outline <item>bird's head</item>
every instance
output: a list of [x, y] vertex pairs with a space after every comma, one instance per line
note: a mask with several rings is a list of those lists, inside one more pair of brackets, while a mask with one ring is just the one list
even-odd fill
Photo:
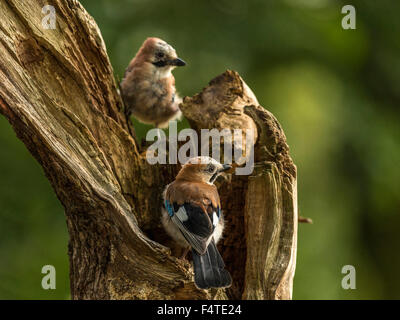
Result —
[[221, 173], [230, 169], [232, 166], [225, 164], [221, 164], [214, 159], [206, 156], [192, 158], [182, 167], [177, 176], [176, 179], [180, 179], [185, 180], [196, 182], [204, 182], [210, 184], [212, 184]]
[[178, 66], [185, 66], [186, 64], [183, 60], [178, 57], [176, 52], [174, 48], [166, 42], [158, 38], [152, 37], [146, 39], [141, 48], [139, 52], [143, 57], [144, 61], [152, 64], [155, 68], [160, 69], [170, 70]]

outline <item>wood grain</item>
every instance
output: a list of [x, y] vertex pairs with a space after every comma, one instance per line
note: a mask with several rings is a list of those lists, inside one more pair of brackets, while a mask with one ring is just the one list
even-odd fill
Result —
[[272, 114], [260, 107], [255, 96], [236, 72], [228, 71], [217, 77], [200, 93], [183, 101], [182, 110], [194, 129], [209, 128], [248, 128], [254, 131], [257, 141], [255, 148], [256, 170], [249, 176], [226, 175], [218, 184], [227, 224], [226, 233], [220, 247], [227, 265], [234, 278], [234, 285], [226, 290], [199, 290], [194, 286], [191, 264], [172, 255], [170, 248], [175, 248], [160, 226], [161, 193], [165, 185], [171, 182], [179, 169], [179, 165], [149, 165], [144, 156], [145, 150], [137, 145], [134, 130], [126, 120], [112, 69], [101, 34], [94, 20], [76, 0], [52, 0], [57, 15], [56, 30], [43, 29], [41, 25], [43, 1], [1, 0], [0, 8], [0, 111], [12, 125], [17, 135], [40, 164], [64, 208], [70, 237], [69, 246], [71, 297], [77, 299], [291, 299], [296, 253], [297, 223], [296, 169], [290, 158], [282, 129]]

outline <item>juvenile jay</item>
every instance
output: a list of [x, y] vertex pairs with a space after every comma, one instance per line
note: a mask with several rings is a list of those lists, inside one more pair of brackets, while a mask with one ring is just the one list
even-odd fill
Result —
[[175, 83], [175, 79], [171, 72], [176, 66], [184, 66], [186, 63], [178, 57], [174, 48], [164, 41], [158, 38], [152, 37], [146, 39], [139, 50], [126, 69], [124, 77], [120, 84], [121, 94], [124, 102], [126, 115], [129, 117], [132, 113], [141, 123], [152, 124], [157, 128], [167, 127], [169, 121], [180, 117], [181, 113], [179, 106], [181, 99], [176, 93]]
[[165, 210], [162, 210], [162, 224], [169, 235], [182, 247], [192, 249], [193, 263], [196, 287], [203, 289], [225, 287], [230, 287], [232, 280], [230, 274], [225, 268], [224, 262], [217, 249], [216, 245], [222, 234], [224, 225], [219, 196], [217, 188], [213, 183], [220, 174], [229, 169], [231, 165], [223, 165], [209, 157], [196, 157], [190, 159], [181, 169], [173, 182], [168, 185], [164, 192], [164, 200]]

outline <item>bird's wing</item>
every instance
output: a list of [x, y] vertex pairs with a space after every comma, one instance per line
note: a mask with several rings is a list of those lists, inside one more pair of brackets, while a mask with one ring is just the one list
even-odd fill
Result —
[[170, 203], [167, 199], [165, 202], [165, 206], [172, 220], [182, 233], [182, 234], [192, 247], [194, 249], [200, 254], [204, 254], [209, 243], [210, 238], [213, 233], [215, 226], [211, 220], [204, 207], [199, 206], [194, 203], [189, 203], [187, 202], [182, 205], [178, 205], [177, 203]]

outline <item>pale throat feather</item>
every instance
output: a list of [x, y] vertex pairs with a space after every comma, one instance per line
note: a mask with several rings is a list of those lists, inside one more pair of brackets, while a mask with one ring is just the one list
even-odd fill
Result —
[[165, 67], [161, 68], [155, 67], [154, 74], [154, 80], [157, 81], [166, 78], [170, 77], [172, 74], [172, 68], [170, 67]]

